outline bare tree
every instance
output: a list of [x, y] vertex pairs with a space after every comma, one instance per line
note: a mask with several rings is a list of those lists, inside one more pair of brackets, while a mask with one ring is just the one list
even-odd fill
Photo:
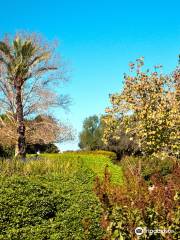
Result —
[[[9, 135], [12, 139], [16, 139], [17, 153], [15, 154], [25, 158], [26, 153], [26, 128], [25, 119], [31, 118], [35, 116], [35, 114], [41, 114], [46, 113], [52, 107], [67, 107], [69, 102], [69, 98], [59, 94], [59, 84], [66, 80], [65, 68], [60, 58], [57, 57], [55, 53], [55, 47], [47, 43], [35, 34], [31, 34], [31, 35], [19, 33], [12, 39], [7, 37], [0, 41], [0, 108], [1, 112], [6, 114], [10, 120], [7, 124], [9, 124], [6, 133], [4, 132], [4, 136]], [[1, 136], [5, 130], [5, 124], [4, 127], [1, 123]], [[14, 128], [16, 128], [16, 135], [15, 133]]]

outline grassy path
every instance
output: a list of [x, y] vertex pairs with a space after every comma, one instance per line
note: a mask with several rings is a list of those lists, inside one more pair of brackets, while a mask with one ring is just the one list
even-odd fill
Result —
[[70, 153], [64, 153], [60, 154], [42, 154], [41, 156], [45, 158], [52, 159], [58, 159], [63, 165], [64, 163], [64, 169], [69, 168], [74, 171], [78, 166], [83, 165], [90, 169], [98, 176], [102, 179], [104, 175], [105, 167], [108, 166], [108, 168], [111, 174], [111, 179], [112, 183], [118, 184], [122, 184], [123, 182], [123, 175], [121, 167], [115, 164], [111, 161], [111, 159], [106, 156], [100, 155], [96, 155], [96, 153], [92, 154], [71, 153]]

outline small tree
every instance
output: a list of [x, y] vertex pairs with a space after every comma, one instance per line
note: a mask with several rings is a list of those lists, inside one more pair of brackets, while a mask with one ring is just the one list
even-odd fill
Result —
[[103, 147], [102, 137], [103, 129], [101, 120], [97, 117], [99, 116], [93, 115], [95, 116], [91, 116], [85, 119], [83, 125], [83, 129], [81, 133], [80, 132], [79, 140], [80, 138], [79, 146], [81, 149], [94, 150], [99, 149]]
[[43, 113], [41, 112], [46, 111], [51, 107], [55, 107], [59, 106], [64, 107], [68, 102], [67, 97], [60, 96], [54, 87], [58, 90], [57, 85], [64, 80], [64, 69], [62, 65], [58, 64], [58, 62], [54, 52], [54, 48], [35, 35], [28, 35], [19, 33], [12, 39], [5, 38], [3, 41], [0, 41], [0, 108], [2, 112], [8, 114], [17, 130], [16, 139], [17, 150], [15, 154], [25, 158], [26, 153], [26, 128], [24, 119], [33, 116], [38, 113]]
[[[118, 131], [125, 127], [126, 134], [127, 132], [131, 139], [135, 138], [138, 144], [139, 149], [145, 154], [151, 154], [160, 151], [165, 151], [170, 154], [179, 155], [180, 146], [179, 143], [179, 128], [180, 116], [179, 87], [179, 68], [171, 75], [163, 75], [158, 70], [162, 66], [155, 66], [155, 71], [151, 72], [148, 70], [143, 72], [142, 67], [144, 64], [143, 57], [137, 60], [136, 72], [131, 75], [125, 75], [125, 79], [123, 91], [119, 94], [112, 94], [110, 97], [112, 107], [106, 109], [107, 114], [106, 125], [108, 126], [104, 132], [104, 141], [106, 142], [114, 130], [114, 138], [119, 138]], [[135, 64], [131, 62], [130, 66], [132, 71], [135, 67]]]

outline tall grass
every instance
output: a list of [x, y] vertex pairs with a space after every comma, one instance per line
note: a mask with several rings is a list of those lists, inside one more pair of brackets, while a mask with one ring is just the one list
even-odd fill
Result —
[[79, 161], [74, 162], [73, 163], [71, 159], [66, 159], [52, 158], [45, 157], [35, 160], [30, 158], [25, 162], [15, 159], [8, 159], [0, 162], [0, 174], [3, 175], [15, 175], [13, 174], [20, 175], [25, 175], [25, 176], [30, 175], [34, 175], [55, 174], [67, 174], [75, 172], [81, 164]]

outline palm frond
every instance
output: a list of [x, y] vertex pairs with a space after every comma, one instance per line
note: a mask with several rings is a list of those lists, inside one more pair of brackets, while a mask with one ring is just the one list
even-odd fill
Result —
[[28, 60], [28, 58], [30, 58], [34, 55], [36, 51], [36, 47], [34, 45], [32, 41], [28, 40], [27, 40], [23, 43], [21, 52], [23, 57], [23, 58]]
[[8, 63], [5, 58], [4, 58], [0, 56], [0, 63], [2, 63], [6, 65], [7, 67], [8, 65]]
[[29, 66], [32, 66], [37, 64], [45, 60], [48, 60], [50, 56], [50, 52], [46, 52], [42, 53], [42, 54], [35, 57], [29, 64]]
[[22, 42], [20, 38], [18, 37], [17, 36], [13, 42], [13, 47], [15, 56], [17, 57], [21, 56], [22, 46]]
[[11, 49], [5, 42], [1, 41], [0, 42], [0, 50], [4, 55], [10, 59], [14, 58], [13, 57], [11, 54]]
[[57, 70], [57, 67], [49, 66], [47, 67], [42, 67], [38, 69], [37, 70], [35, 73], [35, 75], [40, 75], [44, 73], [45, 72], [52, 71], [53, 70]]

